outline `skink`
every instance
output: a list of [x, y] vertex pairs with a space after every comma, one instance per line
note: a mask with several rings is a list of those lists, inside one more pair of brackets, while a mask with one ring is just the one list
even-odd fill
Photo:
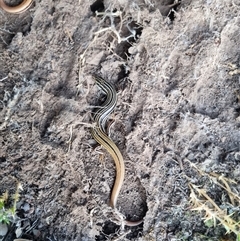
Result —
[[12, 7], [8, 6], [4, 1], [5, 0], [0, 0], [0, 7], [6, 11], [7, 12], [15, 14], [19, 14], [27, 10], [31, 5], [33, 1], [34, 0], [23, 0], [19, 5]]
[[[105, 126], [107, 118], [112, 111], [115, 107], [117, 102], [117, 96], [115, 88], [109, 83], [103, 79], [99, 77], [95, 77], [96, 82], [99, 87], [107, 94], [107, 98], [102, 108], [97, 111], [93, 118], [96, 123], [95, 127], [91, 128], [91, 132], [94, 139], [108, 151], [112, 157], [115, 163], [116, 169], [116, 177], [114, 185], [112, 191], [110, 201], [110, 205], [112, 208], [116, 208], [117, 199], [124, 181], [125, 170], [125, 166], [124, 162], [123, 157], [120, 151], [113, 141], [109, 138], [105, 132]], [[143, 220], [136, 221], [132, 222], [133, 221], [124, 220], [124, 224], [128, 226], [136, 226], [142, 223]]]

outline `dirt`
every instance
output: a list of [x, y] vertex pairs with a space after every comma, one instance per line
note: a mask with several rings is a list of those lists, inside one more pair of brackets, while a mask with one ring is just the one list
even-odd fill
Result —
[[[13, 194], [18, 182], [23, 186], [18, 203], [17, 222], [9, 230], [7, 241], [16, 238], [17, 223], [21, 230], [21, 238], [32, 240], [134, 240], [138, 241], [169, 240], [237, 240], [234, 233], [227, 234], [223, 226], [206, 225], [203, 220], [204, 212], [197, 212], [191, 202], [191, 184], [203, 188], [218, 206], [229, 212], [234, 211], [235, 219], [239, 221], [239, 205], [233, 205], [226, 190], [215, 183], [211, 173], [236, 181], [229, 184], [232, 191], [239, 196], [240, 168], [240, 60], [239, 56], [240, 34], [240, 4], [238, 0], [217, 1], [183, 0], [172, 14], [172, 20], [160, 14], [161, 2], [140, 1], [104, 1], [104, 15], [96, 16], [91, 9], [92, 1], [43, 1], [35, 1], [30, 9], [19, 15], [10, 14], [0, 10], [0, 146], [0, 195], [8, 190]], [[99, 148], [90, 133], [90, 127], [94, 125], [91, 114], [104, 102], [105, 95], [95, 84], [92, 75], [99, 75], [114, 85], [118, 92], [118, 102], [110, 121], [114, 120], [110, 130], [110, 136], [122, 152], [126, 167], [125, 179], [117, 204], [117, 211], [108, 206], [110, 195], [115, 178], [115, 165], [107, 151]], [[136, 227], [122, 226], [124, 217], [130, 220], [144, 219], [144, 223]]]

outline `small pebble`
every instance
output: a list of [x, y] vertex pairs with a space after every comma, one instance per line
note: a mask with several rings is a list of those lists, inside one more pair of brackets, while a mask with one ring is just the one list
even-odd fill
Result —
[[3, 237], [7, 234], [8, 230], [7, 224], [3, 223], [0, 223], [0, 237], [3, 236]]
[[234, 156], [235, 158], [235, 160], [240, 161], [240, 152], [236, 152]]

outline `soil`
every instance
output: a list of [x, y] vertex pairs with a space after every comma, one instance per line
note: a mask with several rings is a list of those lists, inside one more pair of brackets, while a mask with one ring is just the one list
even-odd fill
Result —
[[[12, 240], [17, 237], [32, 240], [80, 240], [134, 240], [138, 241], [171, 240], [237, 240], [234, 233], [227, 234], [222, 225], [207, 225], [203, 220], [205, 213], [196, 211], [191, 200], [191, 191], [194, 185], [205, 190], [217, 205], [228, 212], [234, 211], [235, 219], [239, 221], [239, 205], [231, 204], [229, 193], [214, 182], [221, 175], [236, 182], [229, 182], [230, 189], [239, 196], [240, 189], [240, 56], [240, 2], [236, 0], [183, 0], [169, 18], [160, 14], [163, 1], [155, 2], [138, 0], [132, 1], [123, 0], [99, 2], [93, 6], [94, 1], [52, 1], [42, 0], [34, 2], [30, 9], [18, 15], [0, 10], [0, 187], [0, 195], [7, 191], [14, 193], [18, 182], [23, 187], [18, 202], [15, 223], [9, 226], [5, 240]], [[114, 121], [109, 131], [112, 140], [116, 143], [123, 155], [126, 167], [125, 178], [118, 200], [116, 211], [109, 206], [109, 200], [115, 177], [115, 166], [111, 156], [95, 142], [89, 128], [94, 125], [92, 115], [107, 97], [95, 84], [92, 75], [99, 75], [114, 85], [118, 92], [118, 103], [108, 122]], [[124, 227], [123, 222], [125, 218], [133, 220], [145, 219], [138, 227]], [[104, 14], [95, 14], [97, 9]]]

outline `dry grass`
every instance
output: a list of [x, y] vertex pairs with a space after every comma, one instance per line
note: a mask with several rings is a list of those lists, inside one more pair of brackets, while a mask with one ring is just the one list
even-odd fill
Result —
[[199, 169], [196, 165], [192, 163], [188, 160], [190, 166], [194, 168], [198, 173], [200, 177], [203, 176], [207, 177], [210, 181], [210, 183], [217, 185], [223, 189], [228, 196], [231, 204], [224, 204], [226, 203], [217, 204], [216, 200], [210, 197], [207, 191], [206, 187], [202, 188], [196, 185], [189, 181], [190, 193], [190, 201], [193, 207], [192, 210], [194, 210], [204, 214], [203, 220], [207, 226], [215, 227], [218, 225], [222, 225], [225, 229], [227, 233], [234, 233], [236, 236], [236, 240], [239, 241], [240, 239], [240, 222], [239, 218], [240, 206], [240, 197], [238, 193], [233, 192], [231, 186], [238, 183], [235, 181], [218, 174], [214, 173], [207, 173]]

